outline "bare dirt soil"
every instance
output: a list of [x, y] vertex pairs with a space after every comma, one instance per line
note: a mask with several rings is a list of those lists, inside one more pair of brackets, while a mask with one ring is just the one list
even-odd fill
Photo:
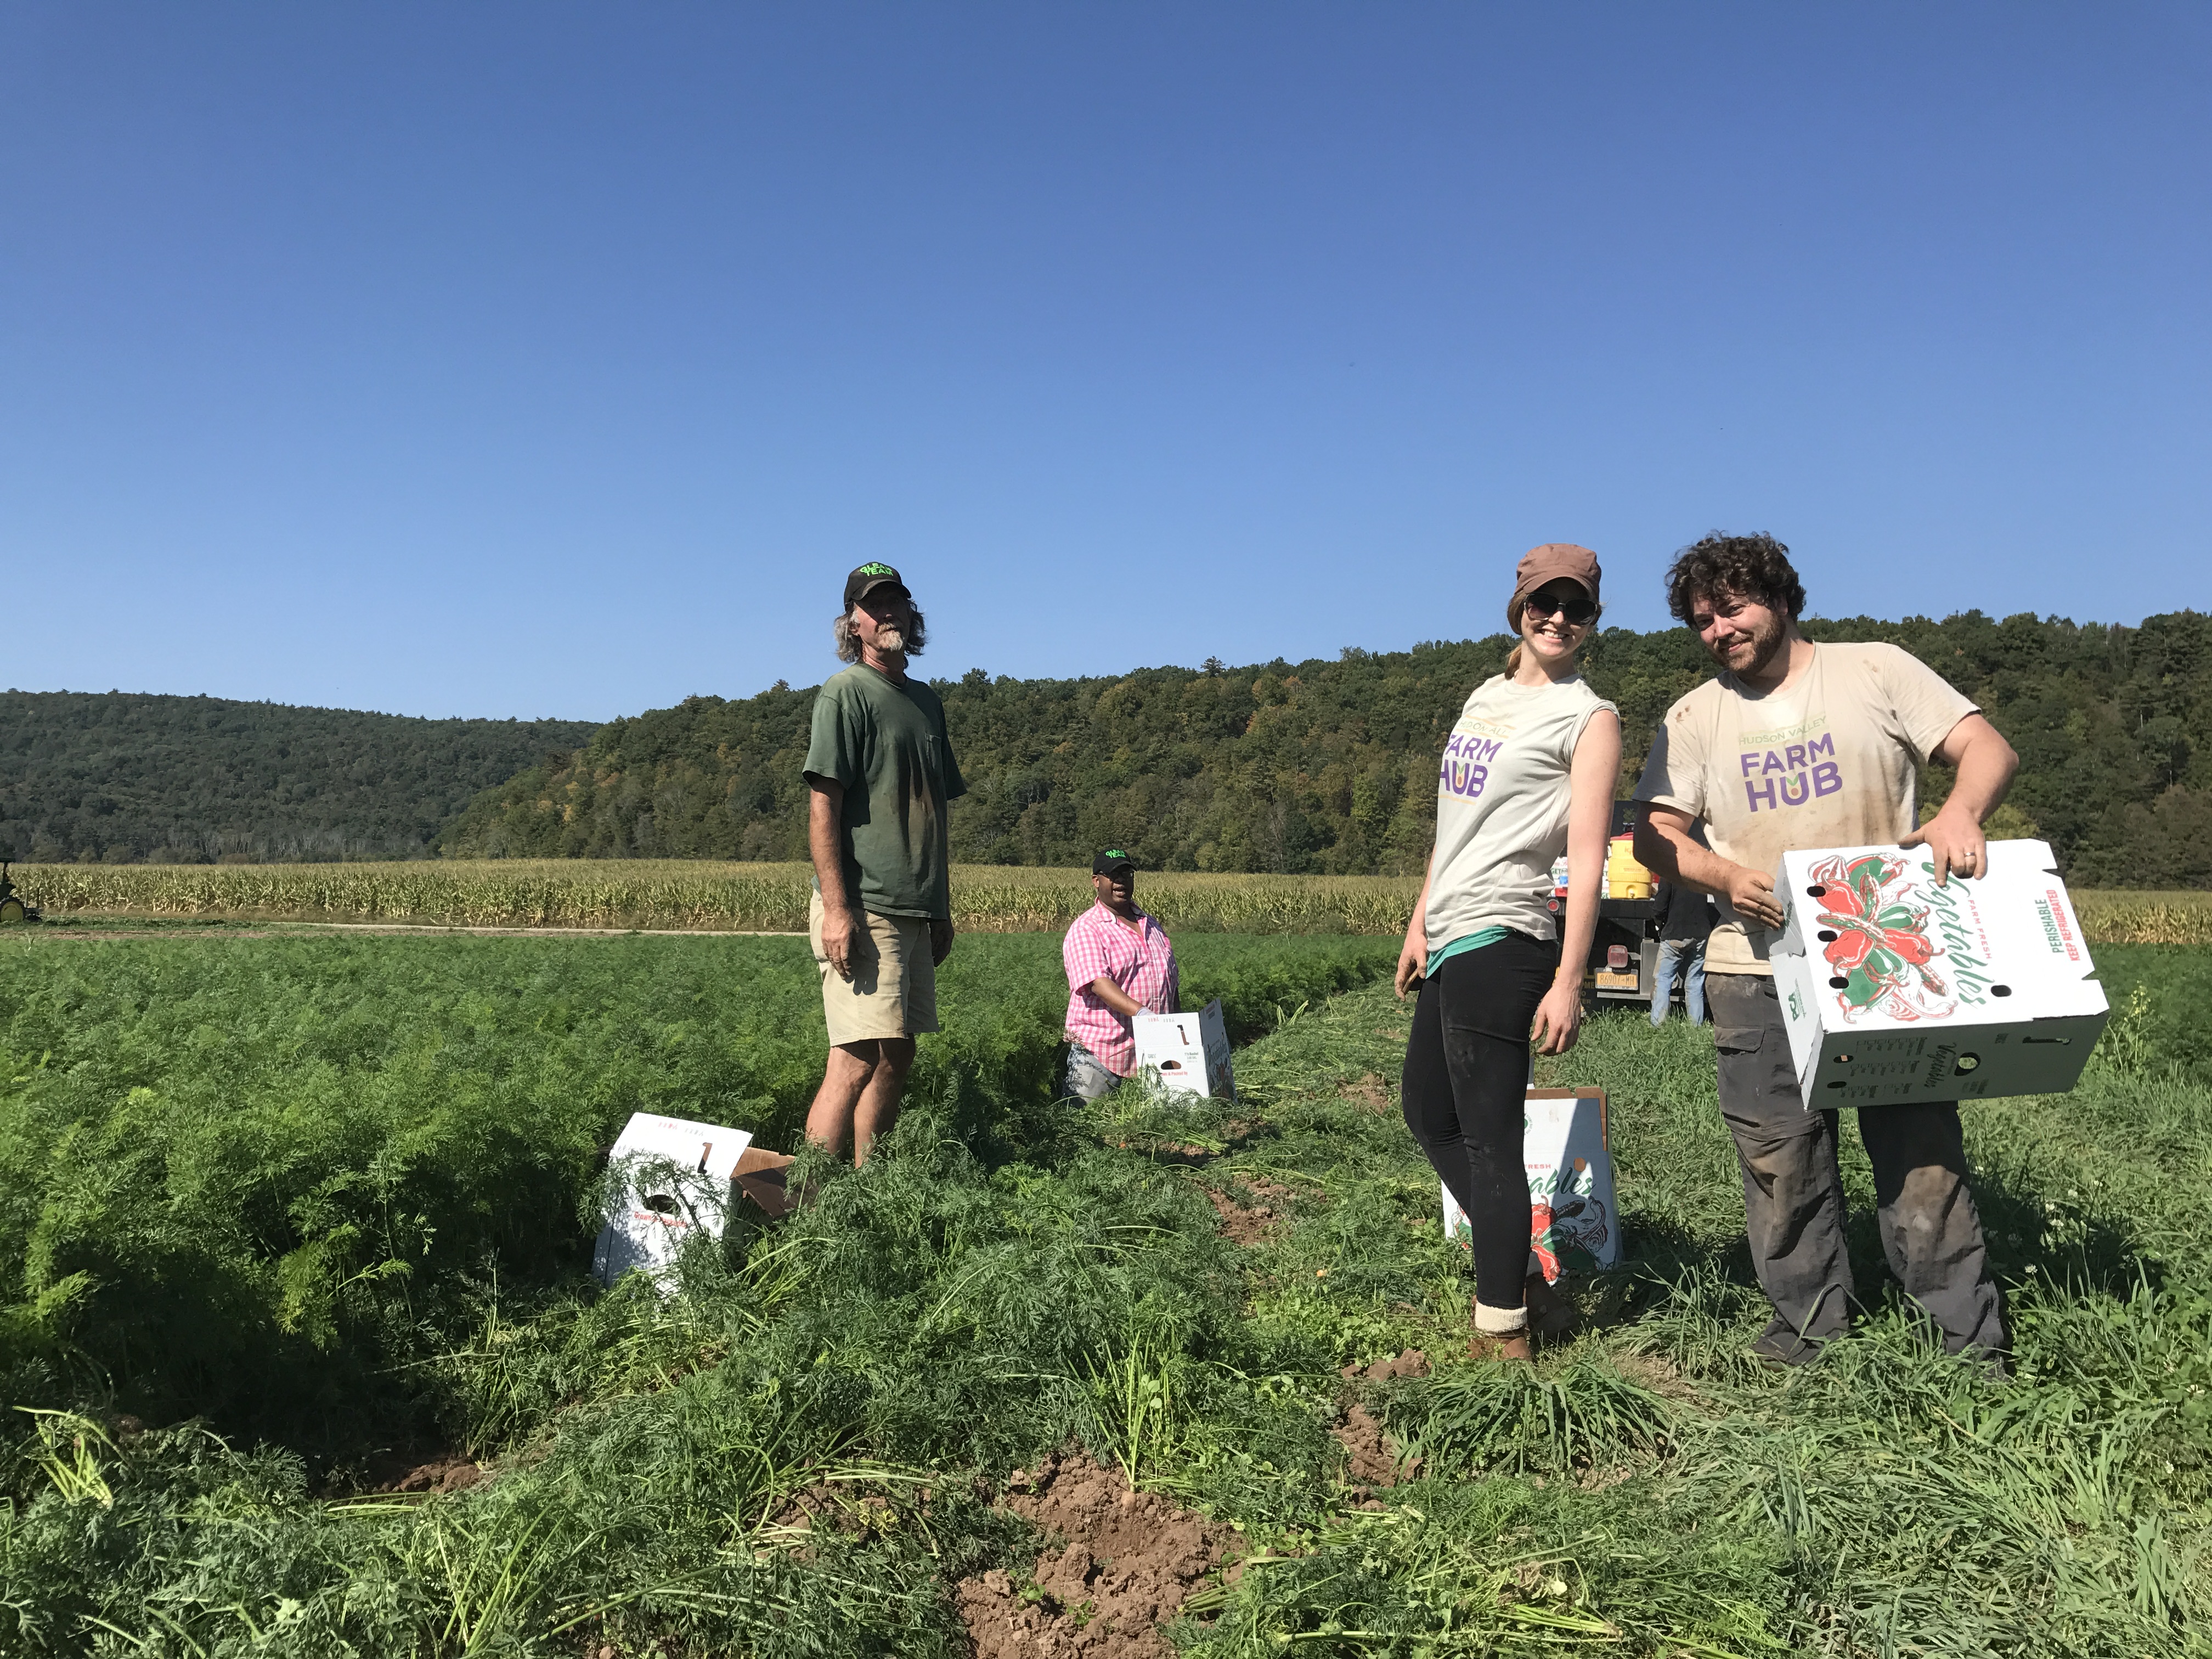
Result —
[[999, 1570], [960, 1583], [956, 1601], [980, 1659], [1031, 1659], [1031, 1656], [1081, 1656], [1085, 1659], [1171, 1659], [1174, 1650], [1158, 1628], [1175, 1617], [1187, 1598], [1222, 1562], [1231, 1534], [1154, 1495], [1133, 1492], [1122, 1478], [1077, 1451], [1047, 1462], [1036, 1472], [1016, 1471], [1002, 1504], [1065, 1542], [1040, 1552], [1026, 1583]]
[[1357, 1080], [1340, 1085], [1339, 1092], [1341, 1097], [1379, 1115], [1389, 1115], [1393, 1110], [1387, 1081], [1378, 1074], [1370, 1071]]
[[1393, 1358], [1376, 1361], [1363, 1369], [1354, 1365], [1346, 1366], [1341, 1374], [1347, 1378], [1361, 1378], [1372, 1382], [1383, 1382], [1403, 1377], [1417, 1377], [1427, 1375], [1431, 1368], [1424, 1351], [1407, 1348]]
[[459, 1456], [449, 1456], [422, 1462], [380, 1480], [372, 1490], [386, 1492], [453, 1492], [473, 1486], [489, 1478], [485, 1471], [471, 1460]]
[[1233, 1243], [1249, 1249], [1267, 1242], [1289, 1219], [1289, 1201], [1292, 1195], [1290, 1188], [1264, 1180], [1243, 1182], [1256, 1201], [1249, 1207], [1240, 1206], [1221, 1192], [1209, 1191], [1208, 1195], [1220, 1217], [1221, 1232]]
[[1341, 1421], [1331, 1431], [1347, 1452], [1346, 1480], [1355, 1487], [1355, 1496], [1372, 1504], [1372, 1491], [1397, 1485], [1401, 1472], [1380, 1423], [1363, 1406], [1352, 1405], [1346, 1409]]
[[[1396, 1450], [1376, 1419], [1360, 1403], [1349, 1403], [1331, 1431], [1347, 1455], [1346, 1478], [1364, 1508], [1378, 1509], [1382, 1506], [1373, 1493], [1418, 1475], [1419, 1458], [1401, 1465]], [[1392, 1358], [1377, 1361], [1364, 1369], [1348, 1364], [1341, 1373], [1348, 1381], [1382, 1383], [1401, 1377], [1425, 1376], [1430, 1369], [1425, 1352], [1408, 1348]]]

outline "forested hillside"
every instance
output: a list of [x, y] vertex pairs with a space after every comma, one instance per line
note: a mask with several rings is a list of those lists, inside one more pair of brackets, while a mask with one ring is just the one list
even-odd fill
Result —
[[[1018, 681], [976, 671], [937, 682], [970, 793], [952, 814], [954, 858], [981, 862], [1078, 865], [1099, 844], [1127, 843], [1152, 868], [1346, 872], [1417, 871], [1431, 834], [1435, 757], [1467, 690], [1499, 668], [1511, 641], [1504, 636], [1264, 666], [1145, 669], [1115, 678]], [[2024, 758], [2005, 828], [2035, 827], [2058, 848], [2076, 882], [2112, 887], [2212, 885], [2212, 618], [2189, 612], [2152, 617], [2137, 629], [1969, 613], [1944, 619], [1813, 621], [1808, 630], [1823, 640], [1890, 640], [1911, 650], [1984, 705]], [[574, 756], [551, 757], [472, 803], [440, 840], [451, 856], [804, 858], [805, 788], [799, 775], [814, 690], [780, 687], [738, 702], [708, 696], [607, 725]], [[1620, 704], [1626, 727], [1626, 793], [1664, 708], [1710, 672], [1693, 636], [1680, 629], [1647, 634], [1606, 629], [1586, 655], [1591, 681]], [[1948, 788], [1940, 772], [1926, 780], [1929, 799]]]
[[438, 829], [474, 795], [556, 750], [571, 750], [595, 730], [588, 722], [422, 719], [187, 696], [0, 692], [0, 846], [28, 860], [210, 861], [225, 857], [290, 860], [424, 857]]

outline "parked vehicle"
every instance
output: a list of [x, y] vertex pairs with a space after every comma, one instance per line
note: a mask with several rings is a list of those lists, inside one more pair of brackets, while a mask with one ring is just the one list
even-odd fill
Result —
[[27, 906], [7, 873], [12, 860], [0, 860], [0, 927], [27, 925], [39, 922], [41, 919], [40, 911]]

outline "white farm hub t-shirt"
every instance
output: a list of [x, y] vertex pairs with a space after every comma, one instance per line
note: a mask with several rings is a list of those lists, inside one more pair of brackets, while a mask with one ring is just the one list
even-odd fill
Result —
[[1425, 920], [1427, 949], [1432, 955], [1454, 940], [1491, 927], [1504, 927], [1544, 941], [1557, 936], [1550, 908], [1552, 865], [1567, 847], [1572, 755], [1592, 714], [1615, 706], [1598, 696], [1580, 677], [1527, 687], [1498, 676], [1482, 684], [1468, 698], [1445, 748], [1439, 769], [1436, 845]]
[[[1654, 743], [1634, 798], [1673, 807], [1704, 823], [1711, 850], [1755, 872], [1775, 872], [1784, 851], [1893, 844], [1916, 827], [1916, 770], [1977, 706], [1910, 653], [1886, 642], [1820, 644], [1796, 684], [1757, 694], [1726, 672], [1686, 695], [1671, 708]], [[1709, 938], [1704, 968], [1708, 974], [1768, 974], [1767, 932], [1746, 926], [1724, 898], [1716, 897], [1720, 920]]]

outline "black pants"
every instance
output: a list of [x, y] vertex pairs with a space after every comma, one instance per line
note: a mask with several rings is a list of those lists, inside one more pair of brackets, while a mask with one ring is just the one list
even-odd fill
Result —
[[1401, 1102], [1408, 1128], [1469, 1219], [1480, 1303], [1499, 1310], [1522, 1307], [1530, 1243], [1531, 1212], [1523, 1154], [1530, 1029], [1537, 1007], [1554, 981], [1559, 947], [1514, 932], [1500, 941], [1449, 958], [1420, 988], [1402, 1076]]
[[[1845, 1206], [1838, 1158], [1838, 1113], [1804, 1109], [1773, 981], [1764, 975], [1712, 975], [1705, 985], [1718, 1048], [1719, 1104], [1738, 1148], [1753, 1267], [1776, 1315], [1756, 1346], [1791, 1364], [1812, 1358], [1818, 1342], [1845, 1330], [1856, 1289], [1844, 1242]], [[1957, 1105], [1930, 1103], [1861, 1108], [1858, 1128], [1875, 1174], [1879, 1229], [1887, 1259], [1904, 1289], [1939, 1328], [1949, 1352], [1976, 1349], [2001, 1364], [2006, 1340], [1999, 1292], [1989, 1269], [1982, 1231], [1968, 1182]]]

